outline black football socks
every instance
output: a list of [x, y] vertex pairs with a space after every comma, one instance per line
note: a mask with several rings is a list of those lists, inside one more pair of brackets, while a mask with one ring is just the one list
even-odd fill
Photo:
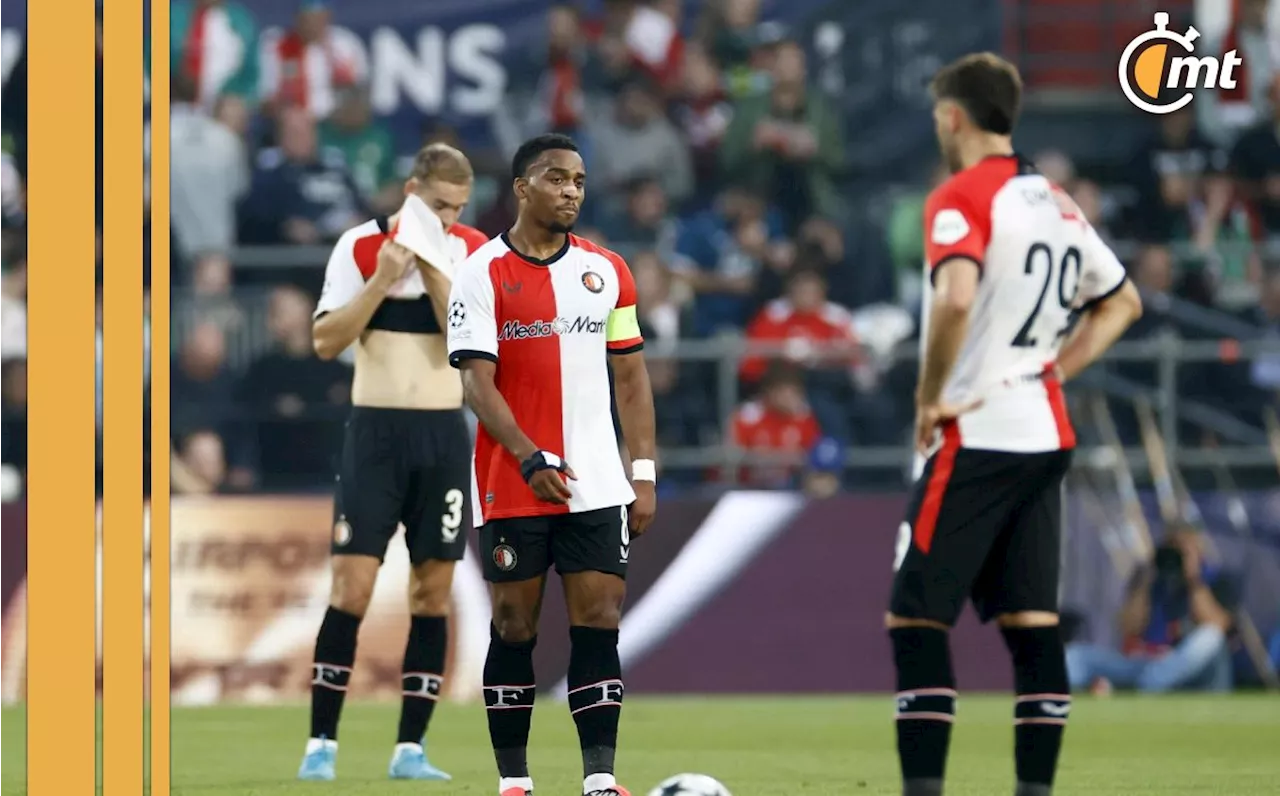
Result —
[[620, 714], [624, 693], [618, 653], [618, 630], [574, 626], [570, 628], [571, 649], [567, 680], [569, 707], [577, 728], [582, 752], [584, 775], [584, 792], [602, 791], [616, 784], [613, 777]]
[[532, 655], [536, 642], [536, 636], [524, 642], [507, 642], [501, 639], [495, 627], [491, 626], [491, 640], [483, 672], [484, 694], [489, 731], [500, 778], [500, 790], [516, 786], [532, 791], [532, 781], [529, 777], [527, 759], [527, 744], [535, 695], [535, 679]]
[[942, 792], [951, 730], [955, 714], [956, 693], [947, 633], [936, 628], [909, 627], [890, 629], [897, 679], [896, 733], [903, 785], [902, 796], [940, 796]]
[[354, 661], [361, 617], [330, 607], [326, 611], [317, 637], [313, 662], [310, 738], [323, 738], [336, 741], [339, 720]]
[[1063, 643], [1059, 627], [1004, 628], [1001, 632], [1012, 657], [1015, 680], [1016, 699], [1014, 717], [1017, 796], [1048, 796], [1051, 792], [1061, 746], [1071, 704]]
[[413, 616], [403, 661], [402, 676], [402, 708], [398, 731], [397, 743], [421, 743], [441, 692], [447, 649], [447, 618], [440, 616]]

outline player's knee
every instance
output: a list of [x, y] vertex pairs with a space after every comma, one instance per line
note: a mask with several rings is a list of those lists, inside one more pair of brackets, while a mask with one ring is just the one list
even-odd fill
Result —
[[494, 606], [492, 621], [494, 629], [501, 640], [508, 643], [520, 643], [530, 641], [537, 633], [537, 623], [532, 611], [510, 604], [499, 604]]
[[337, 558], [334, 563], [330, 599], [330, 606], [349, 614], [363, 617], [368, 610], [377, 576], [377, 566], [362, 566], [366, 562]]
[[413, 569], [409, 592], [409, 605], [411, 614], [415, 616], [447, 616], [450, 610], [453, 562], [442, 562], [430, 561]]
[[619, 628], [621, 616], [621, 599], [610, 596], [602, 596], [579, 607], [574, 612], [571, 622], [574, 626], [613, 630]]
[[1000, 628], [1036, 628], [1057, 627], [1059, 623], [1059, 616], [1056, 612], [1042, 611], [1021, 611], [1001, 614], [996, 617], [996, 622]]
[[950, 632], [950, 627], [946, 624], [935, 620], [912, 618], [899, 616], [890, 612], [885, 614], [885, 627], [890, 630], [906, 628], [929, 628], [939, 630], [943, 632]]

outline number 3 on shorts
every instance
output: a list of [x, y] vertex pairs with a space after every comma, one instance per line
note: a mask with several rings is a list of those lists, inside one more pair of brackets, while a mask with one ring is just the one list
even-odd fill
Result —
[[904, 521], [899, 525], [895, 547], [895, 555], [893, 569], [895, 572], [899, 570], [904, 560], [910, 546], [912, 530], [910, 524]]
[[451, 543], [456, 540], [460, 531], [464, 496], [462, 490], [455, 488], [449, 490], [445, 495], [446, 512], [442, 516], [441, 520], [442, 524], [441, 531], [442, 538], [445, 543]]

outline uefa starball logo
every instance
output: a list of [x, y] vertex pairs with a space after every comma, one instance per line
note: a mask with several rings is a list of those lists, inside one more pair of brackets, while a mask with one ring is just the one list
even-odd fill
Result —
[[1154, 15], [1155, 29], [1139, 35], [1123, 50], [1118, 69], [1119, 83], [1127, 99], [1137, 107], [1152, 114], [1169, 114], [1185, 108], [1193, 99], [1195, 89], [1235, 89], [1237, 84], [1236, 69], [1243, 64], [1237, 50], [1228, 51], [1220, 57], [1209, 55], [1197, 56], [1195, 44], [1201, 34], [1192, 26], [1183, 35], [1169, 30], [1169, 13], [1159, 12]]

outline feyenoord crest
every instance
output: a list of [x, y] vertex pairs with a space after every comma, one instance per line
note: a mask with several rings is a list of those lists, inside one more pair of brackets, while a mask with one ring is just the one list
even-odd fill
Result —
[[586, 271], [582, 277], [582, 284], [591, 292], [597, 294], [601, 293], [605, 285], [604, 280], [599, 274], [592, 271]]
[[333, 529], [333, 541], [336, 546], [344, 546], [349, 543], [352, 537], [352, 529], [350, 525], [343, 516], [336, 522]]
[[515, 568], [517, 561], [517, 556], [515, 551], [511, 546], [504, 544], [500, 544], [494, 548], [492, 555], [493, 561], [498, 568], [503, 571], [510, 571]]

